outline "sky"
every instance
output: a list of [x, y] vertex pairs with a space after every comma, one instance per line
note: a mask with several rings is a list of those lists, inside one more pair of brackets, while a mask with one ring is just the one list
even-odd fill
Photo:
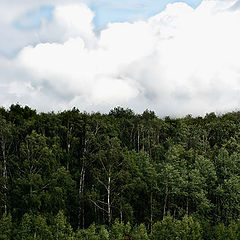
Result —
[[107, 112], [117, 106], [133, 109], [136, 113], [140, 113], [147, 109], [152, 110], [160, 117], [167, 116], [203, 115], [210, 112], [223, 113], [227, 111], [239, 110], [240, 102], [240, 33], [239, 29], [240, 17], [240, 0], [186, 0], [182, 1], [170, 0], [124, 0], [120, 1], [100, 0], [0, 0], [0, 105], [7, 108], [12, 104], [17, 103], [30, 106], [40, 112], [61, 111], [75, 107], [82, 111], [93, 112]]

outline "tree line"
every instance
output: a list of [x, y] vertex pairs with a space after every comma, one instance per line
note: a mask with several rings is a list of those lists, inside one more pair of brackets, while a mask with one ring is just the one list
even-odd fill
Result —
[[183, 118], [157, 117], [153, 111], [146, 110], [141, 114], [135, 114], [132, 110], [119, 107], [113, 109], [108, 114], [80, 112], [77, 108], [57, 113], [38, 113], [29, 107], [16, 104], [7, 109], [0, 107], [0, 239], [29, 239], [87, 239], [92, 240], [149, 239], [153, 240], [168, 239], [240, 239], [240, 111], [218, 115], [210, 113], [202, 117], [193, 117], [189, 115]]

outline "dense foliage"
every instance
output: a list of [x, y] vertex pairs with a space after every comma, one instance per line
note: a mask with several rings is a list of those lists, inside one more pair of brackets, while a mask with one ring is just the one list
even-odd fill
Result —
[[203, 117], [188, 116], [175, 119], [168, 117], [160, 119], [151, 111], [146, 110], [142, 115], [134, 114], [130, 109], [115, 108], [107, 114], [93, 113], [81, 113], [76, 109], [59, 113], [38, 113], [26, 106], [13, 105], [7, 110], [0, 107], [0, 239], [29, 239], [64, 239], [119, 240], [127, 237], [134, 240], [187, 239], [240, 239], [240, 112], [235, 112], [217, 116], [213, 112]]

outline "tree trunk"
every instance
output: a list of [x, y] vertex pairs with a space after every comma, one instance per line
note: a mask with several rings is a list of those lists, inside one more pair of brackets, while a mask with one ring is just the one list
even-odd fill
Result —
[[111, 203], [110, 199], [111, 187], [111, 174], [109, 169], [108, 181], [107, 190], [107, 205], [108, 221], [109, 226], [111, 222]]
[[144, 143], [145, 139], [144, 132], [143, 130], [142, 141], [143, 143], [142, 148], [143, 152], [144, 151], [144, 147], [145, 147]]
[[6, 150], [6, 145], [4, 140], [2, 136], [2, 141], [1, 145], [3, 158], [3, 180], [4, 196], [4, 213], [7, 214], [7, 198], [6, 200], [7, 196], [7, 167]]
[[[78, 191], [79, 197], [83, 197], [84, 184], [85, 178], [85, 159], [83, 158], [82, 168], [81, 171], [81, 175], [79, 181], [79, 189]], [[81, 201], [79, 205], [78, 222], [78, 229], [80, 229], [81, 221], [82, 221], [82, 228], [84, 229], [85, 225], [84, 227], [84, 207]], [[82, 216], [82, 219], [81, 218]]]
[[163, 215], [163, 218], [166, 214], [167, 201], [168, 195], [168, 190], [166, 186], [166, 191], [164, 201]]
[[68, 124], [67, 137], [67, 153], [68, 157], [67, 158], [66, 169], [69, 170], [69, 161], [70, 157], [69, 154], [70, 156], [71, 142], [71, 136], [72, 126], [71, 128]]
[[120, 198], [119, 196], [120, 202], [120, 222], [124, 221], [123, 220], [123, 210], [122, 197], [122, 193], [120, 193]]
[[150, 230], [152, 231], [153, 216], [153, 195], [151, 190], [150, 199]]
[[71, 148], [70, 144], [67, 144], [67, 157], [66, 170], [69, 171], [69, 163], [70, 155], [69, 157], [70, 151], [70, 146]]
[[[86, 149], [86, 142], [87, 144], [86, 138], [84, 142], [83, 157], [81, 172], [81, 175], [79, 181], [79, 189], [78, 191], [79, 197], [83, 197], [84, 186], [85, 178], [85, 155], [87, 150]], [[81, 221], [82, 221], [82, 227], [84, 230], [85, 224], [85, 218], [84, 211], [84, 207], [83, 203], [80, 202], [79, 206], [78, 219], [78, 229], [80, 229]], [[81, 218], [82, 215], [82, 219]]]
[[139, 153], [140, 150], [140, 139], [139, 128], [138, 130], [137, 143], [137, 147]]
[[123, 220], [123, 214], [122, 207], [121, 205], [120, 214], [120, 222], [124, 221]]

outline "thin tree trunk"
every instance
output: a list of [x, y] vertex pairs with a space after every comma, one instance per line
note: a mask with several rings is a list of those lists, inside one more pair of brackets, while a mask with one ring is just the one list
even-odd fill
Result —
[[68, 142], [67, 149], [67, 157], [66, 170], [69, 171], [69, 163], [70, 155], [69, 157], [70, 151], [70, 147], [71, 147], [69, 143]]
[[69, 157], [70, 153], [71, 145], [71, 139], [70, 139], [72, 128], [71, 126], [70, 128], [68, 123], [67, 138], [67, 152], [68, 156], [67, 160], [66, 169], [69, 170], [69, 163], [70, 155]]
[[7, 195], [7, 167], [6, 150], [6, 145], [4, 140], [2, 137], [2, 142], [1, 147], [2, 147], [3, 163], [3, 179], [4, 183], [3, 181], [4, 195], [4, 213], [7, 214], [7, 199], [6, 201]]
[[110, 169], [109, 172], [108, 178], [107, 193], [107, 204], [108, 212], [107, 210], [108, 214], [108, 223], [110, 226], [111, 220], [111, 203], [110, 199], [111, 187], [111, 178]]
[[144, 152], [144, 146], [145, 148], [144, 143], [145, 139], [144, 132], [143, 130], [143, 136], [142, 137], [143, 139], [142, 140], [143, 144], [142, 149]]
[[137, 142], [138, 144], [138, 153], [140, 149], [140, 139], [139, 128], [138, 130]]
[[[85, 163], [84, 159], [83, 157], [83, 162], [82, 166], [80, 179], [79, 182], [79, 192], [78, 190], [79, 197], [83, 197], [84, 184], [85, 178], [85, 165], [84, 167]], [[82, 217], [82, 227], [84, 230], [84, 208], [82, 203], [81, 201], [79, 205], [78, 222], [78, 229], [80, 229], [81, 221], [81, 215]]]
[[[85, 161], [86, 145], [86, 140], [84, 141], [83, 158], [81, 171], [81, 175], [79, 181], [79, 190], [78, 192], [79, 196], [83, 197], [84, 186], [85, 178]], [[79, 206], [78, 219], [78, 229], [80, 229], [81, 221], [81, 215], [82, 217], [82, 227], [84, 230], [85, 224], [85, 220], [84, 207], [83, 203], [80, 202]]]
[[130, 142], [132, 145], [133, 140], [133, 136], [134, 124], [131, 130], [130, 137]]
[[106, 220], [105, 215], [105, 211], [102, 211], [102, 220], [105, 225]]
[[84, 204], [83, 202], [82, 215], [82, 227], [84, 230], [85, 226], [85, 213]]
[[168, 191], [166, 186], [166, 191], [164, 201], [163, 215], [163, 218], [166, 214], [167, 201], [168, 195]]
[[123, 220], [123, 212], [122, 199], [122, 193], [120, 193], [120, 222], [124, 221]]
[[120, 214], [120, 222], [124, 221], [123, 220], [123, 214], [122, 207], [121, 205]]
[[150, 230], [152, 231], [153, 216], [153, 195], [151, 190], [150, 199]]

